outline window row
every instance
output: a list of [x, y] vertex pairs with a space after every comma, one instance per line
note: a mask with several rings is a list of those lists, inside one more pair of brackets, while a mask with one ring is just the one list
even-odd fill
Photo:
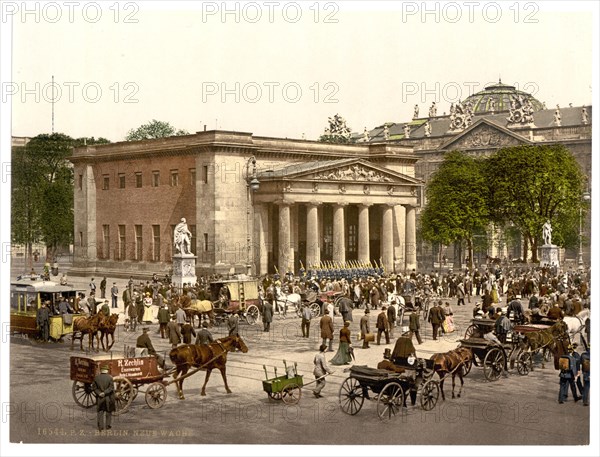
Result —
[[[171, 187], [176, 187], [180, 186], [180, 174], [178, 169], [172, 169], [169, 174], [169, 178], [168, 182]], [[160, 170], [152, 170], [150, 178], [150, 187], [157, 187], [161, 186], [161, 174]], [[134, 181], [129, 183], [136, 188], [142, 188], [144, 183], [143, 172], [139, 171], [134, 173]], [[120, 189], [126, 189], [128, 180], [126, 173], [118, 173], [115, 185]], [[109, 190], [111, 187], [111, 174], [102, 174], [102, 190]], [[191, 168], [188, 172], [190, 186], [196, 186], [196, 168]], [[203, 166], [202, 169], [201, 183], [205, 184], [208, 183], [208, 177], [209, 173], [208, 166]], [[83, 190], [83, 184], [84, 178], [83, 174], [79, 174], [78, 179], [78, 186], [79, 190]]]
[[[125, 225], [117, 225], [117, 232], [112, 234], [117, 239], [111, 238], [111, 226], [107, 224], [102, 226], [102, 239], [97, 254], [100, 259], [148, 261], [167, 261], [172, 258], [174, 241], [173, 236], [175, 225], [170, 225], [170, 235], [168, 241], [169, 245], [161, 245], [161, 226], [159, 225], [151, 225], [151, 233], [145, 233], [142, 225], [133, 225], [133, 231]], [[195, 225], [190, 225], [189, 228], [192, 235], [191, 251], [195, 256], [198, 243]], [[208, 234], [204, 232], [202, 241], [204, 250], [208, 251]], [[83, 234], [80, 232], [80, 245], [83, 245]], [[146, 239], [151, 234], [151, 239]]]

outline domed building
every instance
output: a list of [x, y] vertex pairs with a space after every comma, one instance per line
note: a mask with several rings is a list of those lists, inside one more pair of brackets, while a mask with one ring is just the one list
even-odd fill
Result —
[[515, 86], [504, 84], [499, 80], [498, 84], [488, 85], [485, 89], [470, 96], [464, 100], [464, 103], [471, 103], [474, 115], [485, 114], [490, 114], [509, 111], [511, 106], [511, 101], [515, 98], [521, 97], [524, 100], [528, 100], [532, 105], [535, 112], [544, 109], [543, 104], [530, 94], [521, 90], [517, 90]]
[[[590, 105], [547, 108], [531, 94], [499, 81], [468, 97], [464, 101], [450, 104], [447, 112], [437, 113], [444, 108], [433, 102], [425, 113], [415, 105], [413, 119], [401, 123], [388, 122], [363, 133], [353, 135], [355, 142], [390, 143], [411, 148], [419, 159], [415, 166], [415, 177], [420, 179], [426, 184], [438, 168], [447, 152], [458, 150], [474, 156], [491, 154], [503, 147], [537, 144], [561, 144], [570, 150], [591, 183], [592, 109]], [[520, 258], [522, 254], [521, 240], [510, 240], [498, 233], [488, 233], [486, 246], [474, 255], [476, 263], [485, 263], [486, 256], [497, 258]], [[427, 246], [423, 242], [416, 247], [419, 265], [433, 265], [436, 258], [446, 257], [451, 260], [461, 253], [452, 249]], [[577, 258], [577, 252], [565, 251], [563, 260], [573, 260]], [[585, 263], [589, 264], [589, 250], [584, 253]], [[420, 199], [420, 208], [425, 203]]]

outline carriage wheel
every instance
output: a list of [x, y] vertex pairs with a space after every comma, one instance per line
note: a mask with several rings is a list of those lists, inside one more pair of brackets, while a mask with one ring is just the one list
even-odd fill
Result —
[[400, 384], [396, 382], [391, 382], [386, 384], [379, 394], [377, 400], [377, 413], [381, 421], [388, 421], [395, 417], [401, 410], [404, 404], [404, 393]]
[[167, 391], [165, 386], [160, 382], [153, 382], [148, 388], [145, 393], [145, 400], [148, 406], [153, 409], [161, 408], [164, 404], [166, 400], [167, 396]]
[[471, 359], [470, 359], [462, 363], [462, 375], [465, 376], [470, 372], [473, 364], [473, 360]]
[[251, 305], [247, 308], [246, 313], [246, 320], [249, 325], [255, 325], [258, 321], [260, 313], [258, 307], [255, 305]]
[[319, 317], [321, 313], [321, 308], [319, 304], [315, 302], [316, 303], [312, 303], [309, 307], [311, 311], [312, 317], [313, 318]]
[[267, 393], [269, 398], [276, 401], [282, 400], [282, 393], [280, 392], [269, 392]]
[[120, 377], [114, 378], [115, 398], [115, 408], [114, 415], [118, 415], [123, 413], [127, 410], [133, 399], [135, 397], [134, 392], [134, 387], [129, 379]]
[[480, 337], [480, 332], [478, 326], [474, 324], [472, 324], [466, 329], [465, 334], [465, 339], [468, 339], [474, 337]]
[[522, 351], [517, 358], [517, 370], [520, 375], [528, 375], [531, 370], [532, 366], [532, 358], [531, 353], [526, 351]]
[[301, 397], [301, 387], [294, 383], [292, 383], [285, 386], [281, 394], [281, 398], [284, 403], [288, 405], [297, 404]]
[[488, 351], [484, 358], [483, 365], [483, 369], [485, 378], [489, 381], [496, 381], [501, 375], [504, 369], [505, 365], [505, 361], [503, 351], [499, 348], [495, 347]]
[[430, 380], [424, 384], [422, 388], [420, 400], [421, 406], [425, 411], [429, 411], [433, 409], [436, 405], [440, 394], [440, 390], [438, 381]]
[[72, 394], [75, 401], [79, 406], [86, 408], [90, 408], [96, 405], [97, 399], [93, 391], [91, 383], [86, 383], [79, 381], [74, 381], [72, 387]]
[[340, 388], [338, 396], [340, 406], [343, 412], [350, 415], [356, 415], [361, 409], [364, 402], [363, 389], [355, 378], [349, 377], [343, 383]]

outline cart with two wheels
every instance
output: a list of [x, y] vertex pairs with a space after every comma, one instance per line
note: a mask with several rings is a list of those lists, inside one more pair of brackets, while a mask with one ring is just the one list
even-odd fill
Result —
[[302, 394], [302, 388], [304, 385], [302, 375], [298, 375], [296, 362], [293, 366], [288, 366], [285, 360], [283, 360], [286, 375], [277, 376], [277, 367], [274, 368], [275, 378], [269, 378], [266, 366], [262, 365], [265, 372], [266, 380], [263, 380], [263, 389], [267, 394], [269, 398], [273, 400], [282, 401], [286, 404], [295, 404], [299, 402]]

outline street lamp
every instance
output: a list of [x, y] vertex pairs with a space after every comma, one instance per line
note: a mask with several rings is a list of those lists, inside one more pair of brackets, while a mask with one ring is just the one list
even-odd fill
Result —
[[[247, 212], [246, 217], [247, 251], [246, 266], [248, 275], [251, 275], [252, 271], [251, 250], [250, 217], [250, 208], [252, 201], [252, 194], [258, 190], [260, 186], [260, 182], [257, 178], [256, 161], [256, 157], [252, 156], [247, 160], [245, 167], [245, 174], [247, 193]], [[249, 168], [252, 163], [252, 170], [251, 175]]]
[[585, 203], [589, 202], [591, 198], [590, 194], [587, 189], [582, 196], [582, 204], [580, 205], [579, 218], [579, 243], [578, 264], [578, 268], [583, 271], [584, 266], [583, 257], [583, 248], [582, 244], [583, 236], [583, 217], [582, 210]]

